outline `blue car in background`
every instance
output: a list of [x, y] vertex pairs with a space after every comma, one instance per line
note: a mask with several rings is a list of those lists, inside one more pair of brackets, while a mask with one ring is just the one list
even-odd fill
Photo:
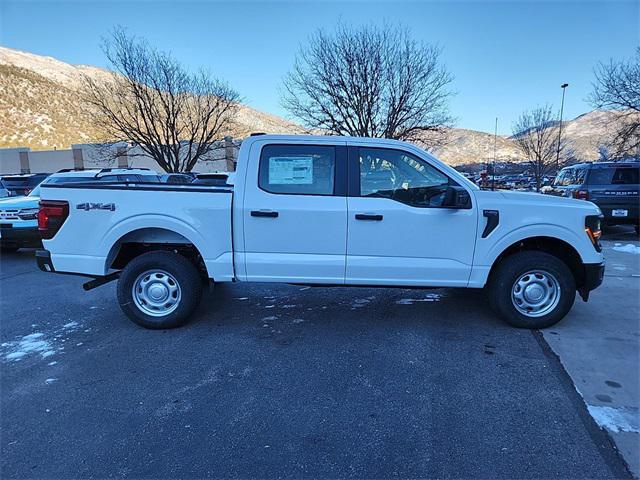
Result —
[[11, 197], [0, 199], [0, 247], [3, 252], [16, 250], [23, 247], [39, 247], [42, 243], [38, 232], [37, 221], [39, 198], [39, 188], [37, 187], [27, 196]]
[[[143, 168], [106, 168], [102, 169], [74, 170], [62, 170], [47, 177], [25, 196], [0, 198], [0, 247], [4, 253], [18, 250], [19, 248], [42, 247], [40, 235], [38, 231], [37, 218], [39, 206], [40, 186], [44, 183], [110, 182], [125, 182], [156, 183], [161, 181], [159, 176], [154, 171]], [[8, 176], [2, 179], [6, 184]]]

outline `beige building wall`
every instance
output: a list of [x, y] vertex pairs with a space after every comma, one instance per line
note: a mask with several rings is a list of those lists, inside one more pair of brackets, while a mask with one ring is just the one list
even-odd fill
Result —
[[[67, 150], [32, 151], [26, 148], [0, 149], [0, 174], [14, 174], [28, 171], [32, 173], [44, 172], [51, 173], [64, 169], [83, 168], [116, 168], [120, 166], [126, 166], [140, 168], [148, 168], [159, 173], [164, 173], [163, 169], [150, 157], [143, 155], [139, 149], [128, 150], [126, 144], [106, 145], [78, 144]], [[210, 152], [205, 158], [198, 161], [193, 171], [204, 173], [234, 171], [240, 142], [229, 139], [223, 142], [217, 142], [216, 148]]]
[[17, 173], [21, 173], [20, 158], [20, 151], [26, 152], [29, 150], [25, 148], [21, 149], [17, 148], [11, 149], [0, 149], [0, 173], [9, 174]]
[[29, 168], [31, 173], [37, 173], [42, 172], [51, 173], [56, 172], [62, 169], [74, 167], [74, 162], [72, 150], [53, 150], [49, 151], [29, 151]]

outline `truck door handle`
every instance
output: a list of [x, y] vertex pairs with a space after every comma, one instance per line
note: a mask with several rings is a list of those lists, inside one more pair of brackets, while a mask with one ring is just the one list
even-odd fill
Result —
[[380, 221], [384, 220], [383, 219], [383, 215], [379, 214], [356, 214], [355, 217], [356, 220]]
[[252, 211], [251, 212], [251, 216], [254, 217], [265, 217], [274, 218], [278, 217], [279, 213], [277, 211], [257, 210], [259, 211], [254, 210]]

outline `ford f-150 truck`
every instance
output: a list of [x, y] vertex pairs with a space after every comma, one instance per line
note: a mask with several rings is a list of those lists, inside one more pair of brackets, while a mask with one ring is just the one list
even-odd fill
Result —
[[169, 328], [184, 324], [198, 305], [205, 282], [277, 282], [321, 286], [432, 287], [486, 288], [491, 307], [512, 326], [541, 329], [557, 322], [571, 309], [577, 290], [585, 301], [603, 279], [604, 261], [599, 241], [601, 211], [590, 202], [537, 194], [480, 190], [455, 170], [414, 145], [393, 140], [343, 137], [258, 135], [242, 142], [235, 173], [230, 175], [226, 186], [147, 184], [143, 183], [57, 184], [43, 185], [38, 221], [45, 249], [35, 255], [41, 270], [94, 277], [84, 287], [92, 288], [118, 278], [117, 299], [127, 317], [147, 328]]

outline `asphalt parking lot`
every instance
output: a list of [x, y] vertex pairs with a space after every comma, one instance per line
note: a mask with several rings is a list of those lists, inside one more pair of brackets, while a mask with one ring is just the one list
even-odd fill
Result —
[[[426, 290], [330, 288], [244, 284], [218, 286], [208, 294], [190, 325], [173, 331], [145, 331], [127, 320], [116, 305], [114, 283], [85, 293], [80, 278], [42, 273], [36, 268], [32, 252], [3, 255], [0, 264], [1, 478], [205, 477], [386, 478], [392, 477], [493, 478], [630, 478], [637, 432], [638, 401], [640, 256], [623, 249], [638, 244], [637, 237], [625, 231], [615, 231], [605, 246], [614, 262], [608, 265], [605, 282], [586, 305], [580, 299], [565, 321], [543, 333], [512, 329], [495, 318], [480, 292], [446, 289]], [[591, 407], [607, 407], [628, 412], [627, 424], [607, 423]]]

